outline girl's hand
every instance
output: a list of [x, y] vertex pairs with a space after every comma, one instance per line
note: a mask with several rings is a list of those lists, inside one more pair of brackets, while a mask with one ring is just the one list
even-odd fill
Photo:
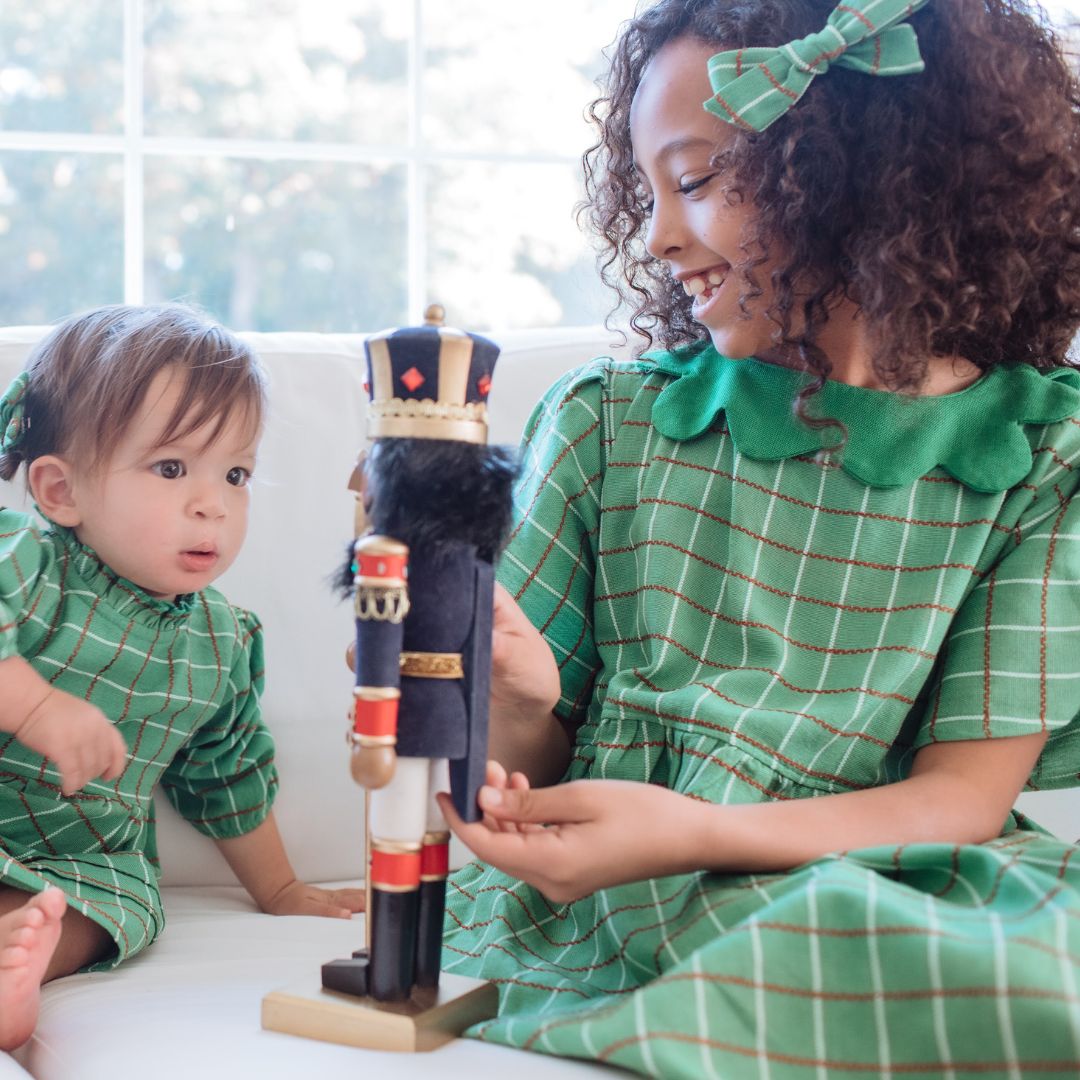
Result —
[[455, 812], [449, 796], [442, 792], [437, 797], [450, 828], [478, 857], [532, 885], [555, 903], [567, 903], [602, 888], [653, 877], [703, 869], [703, 840], [716, 808], [655, 785], [624, 781], [584, 780], [541, 789], [483, 786], [478, 801], [485, 818], [476, 824], [465, 824]]
[[365, 906], [365, 894], [363, 889], [324, 889], [294, 880], [263, 903], [261, 908], [267, 913], [277, 915], [305, 915], [348, 919], [355, 913], [363, 911]]
[[99, 709], [85, 701], [50, 686], [44, 695], [13, 733], [18, 741], [55, 764], [61, 776], [61, 792], [68, 797], [94, 779], [112, 780], [121, 775], [127, 763], [127, 747], [121, 734]]
[[548, 716], [560, 697], [560, 681], [556, 661], [547, 643], [521, 610], [508, 591], [496, 581], [494, 595], [491, 701], [494, 712], [527, 719], [536, 715]]
[[[497, 761], [489, 760], [486, 767], [486, 786], [499, 790], [527, 790], [531, 787], [528, 779], [522, 772], [514, 772], [508, 775], [504, 767]], [[492, 831], [519, 832], [536, 831], [542, 829], [542, 825], [495, 818], [485, 813], [481, 822]]]

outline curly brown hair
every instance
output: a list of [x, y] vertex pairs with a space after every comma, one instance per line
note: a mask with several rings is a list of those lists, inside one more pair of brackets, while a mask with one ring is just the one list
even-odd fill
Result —
[[[1062, 364], [1080, 321], [1080, 84], [1037, 7], [1019, 0], [936, 0], [910, 17], [927, 69], [917, 76], [877, 78], [835, 67], [813, 83], [802, 100], [763, 133], [738, 131], [723, 163], [738, 194], [756, 207], [754, 234], [744, 241], [742, 305], [762, 292], [753, 272], [774, 242], [784, 256], [772, 277], [775, 295], [767, 310], [779, 344], [794, 348], [819, 389], [831, 368], [814, 341], [834, 301], [852, 299], [878, 333], [874, 370], [886, 385], [901, 392], [918, 389], [931, 356], [963, 356], [982, 369], [1023, 361], [1044, 368]], [[708, 333], [690, 317], [691, 300], [642, 243], [648, 212], [638, 189], [630, 137], [630, 106], [646, 65], [665, 43], [688, 36], [721, 49], [779, 44], [822, 28], [835, 0], [661, 0], [622, 26], [612, 54], [606, 91], [589, 109], [600, 138], [583, 156], [587, 196], [582, 210], [601, 241], [600, 274], [632, 312], [630, 324], [652, 346], [705, 345]]]

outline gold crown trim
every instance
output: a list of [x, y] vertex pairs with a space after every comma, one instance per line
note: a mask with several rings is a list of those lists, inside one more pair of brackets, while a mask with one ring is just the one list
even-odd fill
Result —
[[486, 404], [473, 402], [458, 404], [438, 402], [432, 399], [409, 399], [393, 398], [388, 400], [384, 399], [377, 399], [371, 402], [370, 413], [372, 420], [395, 418], [419, 418], [452, 421], [486, 422]]

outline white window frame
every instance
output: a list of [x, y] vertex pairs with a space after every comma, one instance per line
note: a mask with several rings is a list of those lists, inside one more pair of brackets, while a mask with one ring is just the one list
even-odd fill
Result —
[[432, 150], [422, 140], [424, 48], [422, 13], [423, 0], [411, 0], [413, 31], [409, 44], [407, 73], [408, 131], [406, 146], [356, 146], [350, 143], [216, 138], [156, 137], [143, 134], [144, 0], [123, 0], [124, 132], [116, 135], [0, 130], [0, 150], [28, 150], [123, 155], [123, 302], [136, 305], [145, 302], [144, 273], [145, 245], [143, 176], [147, 157], [181, 155], [260, 160], [285, 160], [340, 163], [403, 163], [406, 168], [407, 265], [406, 270], [408, 320], [418, 322], [428, 301], [426, 242], [427, 226], [426, 203], [428, 166], [451, 161], [500, 164], [577, 165], [579, 156], [539, 152], [534, 154]]

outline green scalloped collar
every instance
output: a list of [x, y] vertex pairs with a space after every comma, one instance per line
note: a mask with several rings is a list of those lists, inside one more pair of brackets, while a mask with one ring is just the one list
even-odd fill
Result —
[[[1080, 411], [1080, 371], [1066, 367], [1043, 372], [1024, 364], [992, 369], [967, 388], [948, 395], [912, 397], [830, 381], [813, 401], [814, 414], [842, 421], [849, 432], [840, 463], [846, 472], [872, 488], [906, 486], [938, 466], [965, 485], [979, 492], [1000, 492], [1022, 481], [1032, 467], [1032, 450], [1023, 426], [1057, 422]], [[836, 437], [835, 427], [819, 431], [806, 428], [792, 412], [793, 398], [808, 378], [804, 373], [755, 359], [733, 360], [719, 355], [713, 347], [688, 347], [669, 352], [647, 352], [642, 359], [674, 378], [655, 399], [651, 419], [661, 434], [678, 441], [692, 440], [705, 432], [722, 410], [736, 449], [750, 459], [775, 460], [816, 453]]]

